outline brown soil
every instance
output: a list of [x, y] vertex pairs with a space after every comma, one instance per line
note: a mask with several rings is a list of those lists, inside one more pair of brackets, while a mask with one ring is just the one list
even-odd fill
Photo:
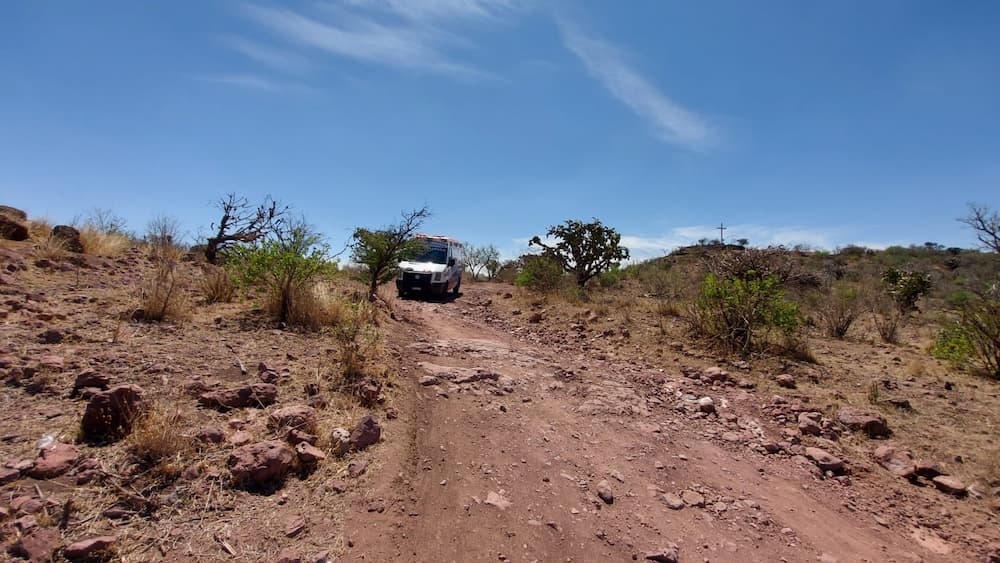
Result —
[[[267, 427], [268, 414], [279, 407], [308, 402], [306, 384], [317, 384], [328, 406], [319, 410], [320, 447], [335, 426], [348, 428], [371, 411], [384, 427], [380, 445], [339, 459], [331, 455], [313, 472], [297, 471], [269, 490], [247, 491], [230, 484], [225, 463], [233, 444], [208, 445], [151, 468], [136, 463], [129, 438], [109, 445], [80, 444], [82, 457], [100, 461], [101, 478], [80, 485], [72, 475], [42, 481], [24, 477], [0, 487], [0, 541], [5, 549], [19, 538], [10, 501], [25, 494], [45, 505], [35, 516], [41, 527], [57, 530], [63, 544], [108, 533], [117, 536], [117, 559], [124, 561], [273, 561], [286, 549], [311, 562], [324, 553], [345, 561], [613, 561], [638, 559], [676, 543], [682, 561], [861, 561], [983, 561], [1000, 534], [987, 499], [959, 499], [891, 477], [865, 454], [881, 443], [846, 434], [837, 442], [808, 437], [802, 445], [817, 445], [846, 460], [851, 474], [832, 479], [801, 455], [763, 453], [760, 443], [781, 440], [784, 427], [767, 410], [777, 389], [758, 368], [743, 371], [726, 365], [734, 380], [748, 376], [758, 388], [708, 384], [688, 376], [719, 361], [690, 342], [652, 348], [620, 335], [605, 336], [604, 319], [579, 330], [573, 317], [547, 312], [534, 324], [525, 298], [504, 299], [509, 285], [466, 283], [462, 297], [441, 301], [400, 300], [383, 323], [382, 361], [389, 373], [383, 403], [366, 409], [336, 385], [337, 351], [330, 335], [274, 329], [248, 303], [197, 305], [190, 320], [179, 324], [128, 321], [138, 287], [155, 265], [141, 252], [87, 262], [86, 267], [36, 266], [29, 246], [13, 246], [25, 258], [29, 269], [5, 275], [0, 320], [0, 376], [26, 366], [39, 369], [34, 385], [10, 384], [0, 391], [0, 463], [36, 456], [36, 440], [49, 433], [65, 443], [75, 441], [86, 400], [68, 397], [76, 373], [89, 368], [109, 375], [115, 383], [138, 383], [185, 437], [208, 425], [221, 428], [229, 440], [241, 429], [256, 441], [281, 437]], [[184, 385], [193, 381], [228, 384], [256, 382], [259, 361], [279, 372], [277, 405], [220, 412], [199, 407]], [[830, 348], [879, 366], [859, 344], [832, 343]], [[61, 343], [43, 343], [39, 334], [55, 328], [65, 336]], [[665, 495], [678, 495], [699, 506], [669, 507]], [[700, 413], [697, 398], [712, 397], [717, 413]], [[369, 463], [360, 477], [349, 476], [349, 462]], [[596, 494], [604, 486], [614, 495], [610, 504]], [[200, 276], [197, 266], [184, 264], [191, 281]], [[42, 360], [52, 354], [62, 359], [62, 367]], [[843, 390], [850, 398], [866, 390], [854, 387]], [[996, 422], [996, 412], [971, 415]], [[810, 389], [784, 393], [802, 399]]]

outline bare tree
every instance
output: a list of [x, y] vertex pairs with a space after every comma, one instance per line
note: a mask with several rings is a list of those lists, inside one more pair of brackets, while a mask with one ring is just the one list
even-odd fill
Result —
[[205, 255], [209, 263], [217, 263], [221, 252], [227, 248], [239, 243], [248, 243], [256, 241], [278, 231], [286, 220], [289, 208], [268, 196], [257, 206], [252, 205], [247, 198], [230, 192], [218, 201], [216, 207], [223, 213], [218, 223], [213, 223], [210, 228], [216, 233], [207, 239]]
[[969, 203], [969, 215], [958, 220], [973, 229], [980, 243], [985, 247], [995, 252], [1000, 253], [1000, 213], [992, 210], [989, 206], [972, 203]]
[[498, 267], [500, 257], [499, 252], [494, 245], [478, 247], [479, 246], [467, 245], [465, 256], [465, 263], [470, 269], [473, 275], [473, 279], [478, 281], [479, 275], [485, 270], [492, 279], [492, 272], [499, 268]]

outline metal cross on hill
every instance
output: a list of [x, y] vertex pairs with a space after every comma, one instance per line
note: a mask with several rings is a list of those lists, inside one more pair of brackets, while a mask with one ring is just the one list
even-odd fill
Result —
[[728, 229], [728, 228], [723, 225], [725, 224], [720, 222], [720, 226], [718, 228], [720, 232], [720, 244], [724, 244], [724, 231]]

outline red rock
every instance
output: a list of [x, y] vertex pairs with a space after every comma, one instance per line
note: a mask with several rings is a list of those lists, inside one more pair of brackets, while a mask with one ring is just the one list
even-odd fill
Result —
[[296, 452], [301, 462], [306, 465], [311, 465], [326, 459], [326, 455], [318, 448], [306, 442], [300, 442], [295, 446]]
[[116, 542], [116, 536], [99, 536], [76, 542], [66, 547], [62, 554], [69, 560], [91, 559], [109, 552]]
[[63, 371], [65, 364], [64, 357], [53, 355], [44, 355], [39, 358], [39, 366], [44, 369], [55, 371]]
[[348, 465], [348, 474], [352, 477], [358, 477], [366, 472], [368, 465], [367, 461], [361, 460], [352, 460]]
[[279, 552], [275, 561], [275, 563], [302, 563], [301, 557], [291, 549], [286, 548]]
[[874, 456], [876, 461], [883, 467], [898, 476], [909, 479], [914, 476], [916, 469], [912, 458], [908, 452], [898, 452], [894, 446], [881, 446], [875, 450]]
[[34, 467], [27, 472], [30, 476], [37, 479], [47, 479], [59, 476], [69, 471], [76, 463], [80, 456], [78, 447], [72, 445], [59, 443], [56, 443], [51, 446], [41, 450], [39, 457], [35, 461]]
[[779, 374], [775, 380], [778, 386], [785, 388], [791, 389], [795, 389], [797, 386], [795, 379], [792, 375], [788, 374]]
[[286, 441], [291, 444], [294, 445], [304, 442], [315, 445], [318, 440], [318, 436], [296, 429], [290, 429], [286, 436]]
[[97, 372], [89, 369], [81, 372], [76, 376], [71, 394], [71, 398], [77, 396], [82, 389], [89, 388], [95, 388], [102, 391], [108, 389], [111, 381], [109, 376]]
[[20, 471], [12, 468], [2, 468], [0, 471], [0, 486], [8, 484], [20, 478]]
[[355, 450], [362, 450], [376, 443], [380, 440], [381, 432], [381, 427], [375, 418], [371, 415], [365, 415], [358, 423], [353, 430], [350, 436], [350, 441], [351, 447]]
[[845, 463], [838, 458], [819, 448], [813, 447], [805, 447], [805, 456], [812, 460], [822, 471], [830, 471], [834, 473], [841, 473], [844, 469]]
[[42, 502], [30, 496], [24, 495], [15, 498], [9, 503], [12, 510], [20, 515], [35, 514], [42, 510], [43, 506]]
[[231, 453], [227, 464], [235, 481], [242, 483], [260, 486], [267, 486], [275, 484], [283, 479], [290, 469], [294, 460], [294, 453], [284, 442], [274, 441], [265, 441], [240, 447]]
[[24, 536], [13, 546], [11, 550], [14, 554], [27, 559], [33, 563], [37, 563], [48, 562], [52, 560], [56, 552], [62, 545], [62, 539], [58, 531], [50, 528], [37, 528], [30, 533]]
[[253, 436], [249, 433], [241, 430], [234, 433], [229, 437], [229, 442], [237, 446], [241, 446], [245, 445], [249, 443], [253, 440]]
[[955, 496], [964, 496], [966, 493], [966, 485], [960, 480], [954, 477], [942, 475], [940, 475], [932, 479], [933, 484], [942, 492]]
[[886, 422], [885, 418], [877, 413], [862, 410], [851, 407], [842, 407], [837, 414], [837, 418], [840, 423], [852, 430], [857, 431], [863, 431], [870, 437], [882, 437], [887, 436], [891, 433]]
[[127, 384], [116, 386], [93, 396], [89, 402], [81, 422], [81, 430], [85, 438], [92, 440], [113, 440], [121, 438], [130, 433], [134, 419], [143, 413], [149, 407], [143, 397], [145, 392], [136, 385]]
[[315, 431], [316, 423], [316, 412], [313, 408], [302, 405], [292, 405], [275, 410], [269, 416], [268, 425], [272, 430], [285, 428], [299, 430], [311, 433]]
[[944, 474], [939, 465], [933, 462], [927, 461], [922, 461], [916, 464], [916, 474], [926, 479], [933, 479], [938, 476]]
[[274, 384], [258, 383], [202, 393], [198, 398], [199, 403], [204, 406], [223, 410], [232, 408], [265, 407], [277, 401], [277, 388]]
[[223, 430], [217, 427], [206, 427], [198, 430], [195, 434], [195, 439], [201, 442], [206, 443], [217, 444], [222, 443], [225, 439], [225, 434]]

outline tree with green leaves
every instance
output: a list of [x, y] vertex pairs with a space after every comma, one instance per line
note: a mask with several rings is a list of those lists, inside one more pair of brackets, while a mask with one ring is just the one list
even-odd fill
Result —
[[479, 275], [485, 270], [491, 279], [494, 272], [499, 269], [500, 260], [500, 256], [499, 252], [494, 245], [480, 246], [470, 245], [466, 247], [465, 258], [465, 265], [468, 266], [473, 275], [473, 280], [478, 280]]
[[393, 279], [397, 275], [399, 262], [420, 254], [426, 248], [423, 242], [412, 238], [430, 215], [429, 209], [425, 206], [419, 209], [401, 213], [401, 222], [376, 230], [358, 227], [354, 232], [352, 246], [352, 261], [365, 267], [365, 280], [369, 286], [369, 300], [376, 300], [378, 286]]
[[549, 227], [546, 234], [553, 243], [549, 245], [538, 236], [532, 237], [528, 246], [540, 246], [543, 250], [542, 254], [555, 262], [567, 272], [573, 275], [578, 286], [583, 288], [589, 280], [629, 258], [629, 250], [620, 245], [621, 236], [615, 229], [604, 226], [596, 217], [591, 223], [574, 220], [567, 220], [562, 224]]

